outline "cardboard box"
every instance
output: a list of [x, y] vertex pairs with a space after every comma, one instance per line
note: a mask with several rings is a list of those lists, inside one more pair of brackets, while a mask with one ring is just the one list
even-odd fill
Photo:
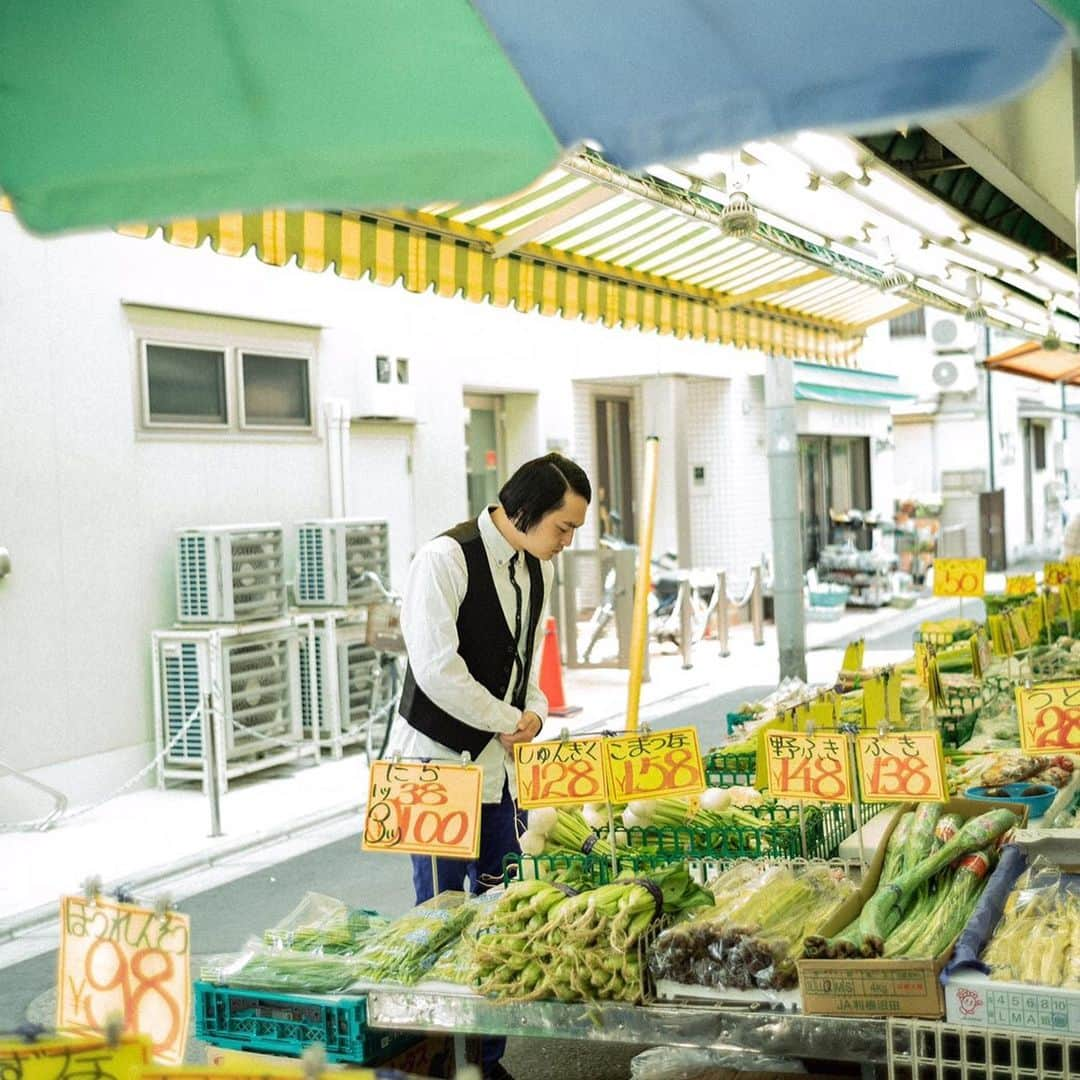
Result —
[[[939, 976], [952, 952], [951, 942], [947, 950], [932, 960], [885, 959], [867, 960], [798, 960], [797, 965], [803, 1012], [825, 1015], [854, 1017], [897, 1016], [937, 1019], [945, 1015], [945, 999]], [[888, 840], [900, 815], [896, 815], [870, 865], [859, 893], [852, 897], [822, 929], [825, 936], [836, 934], [853, 921], [876, 890], [885, 856]], [[944, 805], [943, 813], [957, 813], [966, 820], [996, 808], [1007, 808], [1018, 816], [1018, 825], [1026, 824], [1028, 807], [999, 802], [952, 799]], [[914, 809], [910, 804], [902, 809]]]
[[1026, 1034], [1080, 1035], [1080, 991], [1044, 987], [1014, 982], [994, 981], [982, 973], [968, 970], [951, 975], [945, 988], [946, 1019], [950, 1023], [1020, 1031]]

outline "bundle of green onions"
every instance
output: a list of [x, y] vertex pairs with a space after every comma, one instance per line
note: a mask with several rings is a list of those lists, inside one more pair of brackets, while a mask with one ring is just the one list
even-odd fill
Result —
[[795, 963], [808, 936], [820, 930], [857, 888], [850, 880], [824, 864], [811, 865], [800, 872], [788, 866], [738, 863], [709, 884], [717, 901], [688, 921], [662, 932], [650, 950], [649, 965], [654, 976], [684, 984], [733, 989], [788, 989], [797, 984]]
[[541, 881], [518, 882], [509, 887], [476, 933], [473, 978], [481, 992], [503, 999], [530, 1000], [553, 998], [563, 1002], [604, 1000], [639, 1001], [641, 996], [641, 971], [638, 945], [655, 920], [662, 914], [674, 916], [712, 902], [712, 894], [692, 883], [685, 865], [675, 865], [650, 873], [648, 878], [623, 877], [610, 884], [580, 893]]
[[263, 939], [266, 945], [280, 949], [327, 954], [347, 954], [356, 952], [375, 933], [387, 925], [389, 920], [368, 909], [350, 908], [340, 900], [323, 894], [307, 892], [297, 907], [287, 917], [264, 932]]

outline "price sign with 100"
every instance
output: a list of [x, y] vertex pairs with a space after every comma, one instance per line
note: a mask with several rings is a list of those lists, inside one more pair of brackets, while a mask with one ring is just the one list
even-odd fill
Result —
[[699, 794], [706, 789], [705, 776], [695, 727], [687, 727], [655, 733], [646, 733], [612, 737], [603, 741], [603, 757], [609, 799], [621, 803], [636, 799]]
[[947, 801], [948, 794], [940, 735], [935, 731], [913, 731], [881, 734], [859, 734], [855, 740], [861, 794], [863, 802]]
[[482, 770], [477, 766], [432, 762], [420, 763], [382, 760], [371, 765], [368, 802], [362, 845], [364, 850], [417, 854], [474, 860], [479, 852], [479, 831], [482, 790]]
[[1072, 752], [1080, 751], [1080, 682], [1068, 682], [1040, 684], [1028, 687], [1021, 686], [1016, 689], [1021, 748], [1026, 753], [1039, 754], [1049, 750]]
[[515, 766], [519, 806], [524, 809], [540, 807], [607, 801], [602, 741], [598, 736], [515, 744]]
[[773, 796], [806, 801], [853, 802], [850, 760], [850, 742], [848, 736], [835, 732], [817, 732], [810, 734], [769, 731], [765, 737], [765, 744], [769, 794]]

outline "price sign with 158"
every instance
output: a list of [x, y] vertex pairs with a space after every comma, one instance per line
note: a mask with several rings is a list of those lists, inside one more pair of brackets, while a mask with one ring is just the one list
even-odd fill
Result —
[[618, 736], [603, 740], [603, 757], [609, 797], [612, 801], [621, 803], [636, 799], [699, 794], [707, 788], [696, 728], [688, 727], [647, 734]]
[[880, 735], [862, 734], [856, 738], [857, 761], [862, 799], [867, 802], [947, 801], [948, 795], [940, 735], [934, 731], [912, 731]]
[[934, 579], [933, 595], [961, 598], [983, 596], [986, 563], [984, 558], [950, 559], [936, 559], [933, 565]]
[[63, 896], [60, 907], [60, 938], [56, 1028], [87, 1032], [100, 1031], [109, 1015], [122, 1015], [126, 1033], [146, 1035], [151, 1041], [155, 1060], [176, 1065], [183, 1061], [191, 1015], [190, 954], [190, 924], [187, 916], [169, 911], [164, 913], [99, 897]]
[[519, 807], [526, 809], [606, 800], [606, 787], [603, 763], [602, 740], [596, 736], [565, 740], [515, 744], [515, 765]]
[[479, 767], [437, 762], [415, 762], [374, 761], [370, 770], [369, 793], [362, 844], [364, 850], [417, 854], [454, 858], [475, 859], [479, 852], [479, 831], [482, 789], [482, 771]]
[[845, 734], [826, 732], [812, 734], [769, 732], [765, 738], [769, 795], [799, 800], [850, 803], [853, 799], [850, 762], [850, 742]]
[[1028, 687], [1019, 686], [1016, 690], [1021, 749], [1028, 753], [1038, 754], [1050, 750], [1073, 752], [1080, 750], [1080, 682], [1045, 683]]

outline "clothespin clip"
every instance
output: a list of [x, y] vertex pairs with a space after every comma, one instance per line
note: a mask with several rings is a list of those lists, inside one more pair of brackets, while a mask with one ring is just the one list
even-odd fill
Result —
[[306, 1080], [318, 1080], [326, 1070], [327, 1064], [327, 1057], [325, 1047], [320, 1043], [312, 1043], [304, 1051], [301, 1058], [301, 1066]]
[[565, 742], [569, 740], [570, 735], [568, 727], [564, 726], [560, 730], [558, 741]]
[[118, 1047], [125, 1028], [124, 1014], [119, 1011], [112, 1011], [105, 1019], [102, 1031], [107, 1044], [112, 1049]]
[[80, 888], [88, 904], [94, 905], [102, 893], [103, 885], [101, 877], [97, 875], [90, 875], [81, 882]]
[[463, 750], [461, 753], [461, 764], [464, 766], [468, 766], [471, 762], [471, 755], [469, 751]]
[[401, 756], [400, 752], [396, 752], [392, 755], [391, 760], [394, 765], [400, 764], [401, 760]]
[[890, 725], [887, 719], [883, 719], [878, 726], [878, 735], [882, 737], [886, 736], [890, 729]]
[[115, 887], [112, 894], [117, 903], [124, 904], [135, 904], [134, 886], [124, 883]]
[[38, 1023], [28, 1021], [18, 1026], [14, 1030], [14, 1034], [28, 1044], [36, 1043], [48, 1030], [45, 1026]]
[[816, 725], [812, 718], [808, 718], [806, 723], [805, 732], [804, 732], [807, 737], [813, 737], [816, 730]]
[[647, 735], [651, 734], [651, 729], [649, 724], [646, 722], [639, 725], [639, 733], [642, 735]]
[[154, 904], [154, 909], [156, 917], [163, 923], [167, 921], [170, 913], [176, 908], [170, 893], [163, 893], [156, 898]]

